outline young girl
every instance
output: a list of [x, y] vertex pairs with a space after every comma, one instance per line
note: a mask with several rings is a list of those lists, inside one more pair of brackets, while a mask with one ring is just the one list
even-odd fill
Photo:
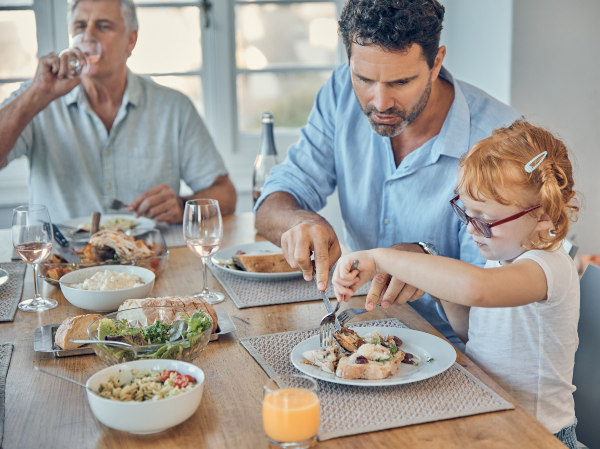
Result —
[[[579, 279], [574, 263], [561, 245], [578, 210], [574, 197], [572, 168], [565, 145], [550, 133], [523, 121], [518, 121], [509, 127], [496, 130], [490, 137], [479, 142], [461, 159], [457, 195], [450, 203], [488, 262], [484, 269], [450, 258], [384, 249], [357, 252], [339, 259], [333, 281], [338, 299], [350, 296], [362, 285], [379, 273], [387, 273], [440, 299], [452, 326], [459, 337], [466, 342], [466, 355], [485, 371], [528, 411], [570, 448], [577, 448], [572, 379], [575, 353], [578, 345], [577, 327], [579, 316]], [[353, 261], [358, 261], [358, 270], [351, 269]]]

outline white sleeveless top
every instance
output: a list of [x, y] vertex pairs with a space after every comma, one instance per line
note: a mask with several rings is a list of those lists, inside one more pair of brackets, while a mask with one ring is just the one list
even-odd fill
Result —
[[[572, 384], [574, 358], [578, 345], [577, 329], [579, 316], [580, 298], [579, 278], [573, 261], [562, 247], [552, 252], [537, 250], [527, 251], [515, 260], [530, 259], [539, 264], [545, 273], [548, 285], [548, 299], [519, 307], [491, 308], [472, 307], [470, 311], [468, 337], [465, 354], [480, 367], [515, 399], [528, 412], [541, 422], [550, 432], [555, 433], [573, 424], [575, 419], [573, 393], [576, 389]], [[485, 268], [495, 268], [500, 266], [499, 261], [488, 261]]]

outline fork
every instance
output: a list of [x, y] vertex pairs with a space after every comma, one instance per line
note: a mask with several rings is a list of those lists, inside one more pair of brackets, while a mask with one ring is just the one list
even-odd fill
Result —
[[109, 209], [118, 210], [122, 208], [126, 208], [128, 205], [117, 199], [114, 199], [110, 200], [110, 199], [105, 197], [103, 201], [105, 206]]
[[335, 314], [338, 310], [341, 304], [338, 302], [335, 309], [334, 308], [331, 312], [324, 316], [320, 323], [319, 329], [320, 333], [320, 347], [328, 347], [333, 345], [334, 339], [334, 334], [336, 331], [336, 318]]
[[[359, 315], [370, 311], [363, 309], [347, 309], [340, 313], [341, 314], [337, 317], [342, 327], [349, 321], [355, 317]], [[376, 304], [376, 308], [380, 308], [380, 304]]]

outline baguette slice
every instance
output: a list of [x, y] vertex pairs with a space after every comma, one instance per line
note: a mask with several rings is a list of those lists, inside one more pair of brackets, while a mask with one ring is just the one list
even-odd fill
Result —
[[378, 362], [369, 360], [366, 364], [355, 364], [356, 354], [348, 357], [344, 357], [339, 361], [336, 374], [339, 377], [347, 379], [356, 379], [379, 380], [395, 375], [398, 371], [400, 364], [404, 358], [404, 351], [398, 350], [393, 359], [386, 362]]
[[88, 314], [67, 318], [59, 327], [55, 335], [55, 342], [63, 349], [74, 349], [83, 345], [70, 342], [71, 339], [79, 339], [88, 340], [87, 329], [91, 322], [103, 316], [100, 314]]
[[236, 255], [248, 272], [273, 273], [278, 273], [300, 271], [299, 269], [293, 269], [287, 262], [282, 252], [275, 253], [267, 251], [259, 251]]
[[125, 301], [117, 310], [123, 314], [119, 314], [119, 318], [125, 318], [133, 321], [137, 320], [144, 326], [151, 325], [158, 319], [169, 324], [178, 316], [175, 311], [158, 309], [154, 312], [148, 310], [144, 311], [140, 310], [127, 310], [142, 307], [172, 306], [189, 308], [202, 311], [209, 315], [213, 322], [212, 333], [216, 332], [218, 323], [217, 314], [212, 306], [202, 299], [191, 296], [171, 296], [167, 297], [138, 299], [130, 299]]

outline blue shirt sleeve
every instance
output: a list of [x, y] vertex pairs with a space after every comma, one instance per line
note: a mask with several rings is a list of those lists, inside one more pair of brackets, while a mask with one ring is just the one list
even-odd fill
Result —
[[334, 147], [335, 135], [336, 94], [336, 71], [318, 93], [306, 125], [301, 129], [299, 141], [290, 147], [285, 162], [273, 168], [254, 209], [256, 211], [268, 195], [278, 191], [286, 192], [292, 195], [303, 209], [316, 212], [323, 208], [326, 204], [328, 196], [332, 194], [336, 186], [335, 153]]

